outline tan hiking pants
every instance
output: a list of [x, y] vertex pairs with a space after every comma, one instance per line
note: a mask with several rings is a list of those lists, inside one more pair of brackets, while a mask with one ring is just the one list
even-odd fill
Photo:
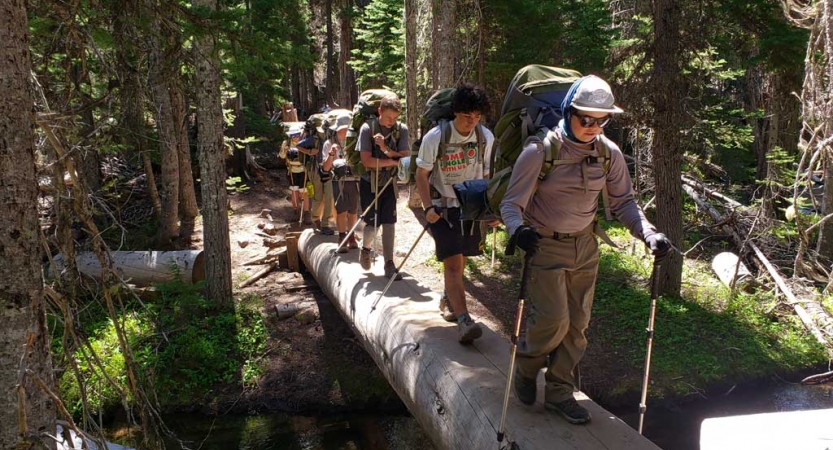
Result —
[[314, 220], [319, 220], [322, 227], [326, 227], [330, 226], [330, 220], [334, 215], [334, 198], [332, 180], [326, 182], [322, 182], [320, 173], [317, 168], [312, 169], [308, 169], [308, 177], [313, 182], [315, 193], [314, 197], [311, 199], [312, 203], [312, 216]]
[[575, 237], [559, 239], [541, 237], [538, 251], [531, 261], [527, 293], [529, 308], [525, 329], [525, 335], [520, 344], [517, 363], [520, 374], [526, 378], [536, 378], [540, 368], [547, 367], [546, 378], [545, 400], [549, 402], [559, 402], [572, 397], [576, 383], [574, 371], [585, 351], [587, 344], [585, 333], [589, 323], [599, 260], [598, 245], [592, 232]]

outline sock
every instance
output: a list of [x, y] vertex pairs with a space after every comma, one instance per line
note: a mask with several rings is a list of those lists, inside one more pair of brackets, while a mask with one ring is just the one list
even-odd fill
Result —
[[458, 323], [463, 323], [468, 322], [473, 320], [471, 318], [468, 312], [457, 315]]
[[395, 224], [382, 224], [382, 246], [384, 259], [387, 261], [392, 261], [394, 252], [395, 228]]
[[374, 243], [375, 228], [371, 225], [365, 225], [363, 232], [363, 247], [368, 249], [373, 247]]

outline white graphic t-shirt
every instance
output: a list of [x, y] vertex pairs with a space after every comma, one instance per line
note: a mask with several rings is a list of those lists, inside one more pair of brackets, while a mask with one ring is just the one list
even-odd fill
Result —
[[467, 136], [459, 135], [452, 123], [448, 123], [451, 130], [449, 142], [441, 159], [437, 161], [437, 156], [441, 139], [441, 130], [439, 126], [433, 128], [424, 136], [417, 159], [418, 167], [431, 171], [431, 185], [444, 197], [448, 207], [459, 207], [452, 185], [468, 180], [483, 178], [488, 169], [484, 167], [484, 162], [489, 160], [494, 140], [493, 134], [486, 127], [481, 127], [485, 141], [484, 153], [483, 157], [478, 156], [477, 134], [475, 129]]

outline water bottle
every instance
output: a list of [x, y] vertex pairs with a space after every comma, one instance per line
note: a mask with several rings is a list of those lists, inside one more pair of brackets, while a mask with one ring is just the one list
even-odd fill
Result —
[[312, 181], [308, 181], [306, 185], [307, 196], [312, 199], [315, 195], [315, 191], [314, 184]]

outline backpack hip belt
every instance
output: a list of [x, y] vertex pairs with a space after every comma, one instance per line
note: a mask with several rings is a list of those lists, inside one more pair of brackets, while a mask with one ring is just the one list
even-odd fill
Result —
[[579, 231], [571, 233], [560, 233], [547, 228], [540, 228], [536, 229], [537, 234], [543, 238], [547, 238], [555, 240], [560, 240], [579, 237], [584, 235], [593, 234], [599, 237], [604, 242], [612, 247], [619, 248], [611, 239], [600, 225], [594, 220], [585, 228]]

